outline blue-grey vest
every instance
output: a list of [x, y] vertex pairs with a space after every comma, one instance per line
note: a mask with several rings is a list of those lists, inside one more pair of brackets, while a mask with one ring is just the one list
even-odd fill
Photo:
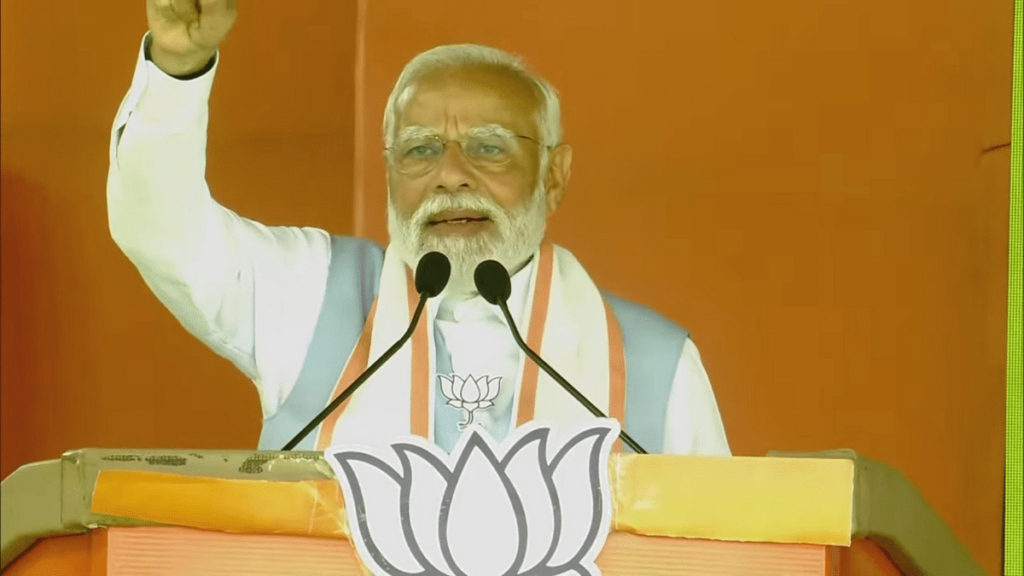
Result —
[[[305, 360], [293, 390], [274, 415], [264, 420], [259, 446], [260, 450], [279, 450], [330, 402], [332, 393], [351, 352], [356, 344], [377, 294], [383, 265], [384, 251], [379, 245], [364, 239], [336, 236], [332, 240], [332, 253], [323, 304]], [[602, 291], [620, 325], [625, 352], [626, 384], [625, 430], [650, 453], [662, 453], [668, 397], [683, 347], [689, 337], [688, 332], [646, 307], [632, 303]], [[462, 417], [459, 411], [445, 407], [443, 396], [437, 393], [434, 409], [435, 441], [442, 449], [450, 452], [458, 436], [439, 432], [453, 430]], [[439, 332], [435, 330], [437, 373], [448, 374], [451, 370], [450, 355], [445, 348]], [[319, 428], [312, 432], [297, 446], [296, 450], [314, 450]], [[508, 430], [507, 422], [493, 430], [498, 441], [502, 437], [497, 428]]]

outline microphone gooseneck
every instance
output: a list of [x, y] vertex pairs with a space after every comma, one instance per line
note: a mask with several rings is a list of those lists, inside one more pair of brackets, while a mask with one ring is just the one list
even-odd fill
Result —
[[[508, 273], [504, 266], [495, 260], [487, 260], [478, 265], [474, 273], [475, 284], [482, 297], [490, 303], [498, 306], [504, 315], [515, 341], [527, 356], [532, 360], [581, 404], [595, 416], [601, 418], [608, 418], [600, 410], [532, 350], [527, 345], [521, 337], [508, 308], [507, 301], [511, 293], [511, 281]], [[648, 454], [645, 450], [621, 428], [620, 437], [636, 454]]]
[[312, 420], [291, 440], [280, 450], [285, 451], [291, 450], [297, 445], [343, 403], [410, 339], [415, 330], [427, 300], [440, 294], [449, 281], [451, 270], [450, 260], [439, 252], [431, 252], [422, 257], [417, 266], [415, 276], [415, 286], [420, 297], [409, 326], [401, 337]]

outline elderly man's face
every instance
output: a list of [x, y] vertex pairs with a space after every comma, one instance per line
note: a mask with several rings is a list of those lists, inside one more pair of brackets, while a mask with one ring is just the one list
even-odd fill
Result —
[[[543, 237], [546, 218], [560, 203], [569, 175], [570, 149], [563, 145], [551, 151], [548, 169], [541, 173], [541, 135], [537, 124], [538, 98], [528, 83], [506, 72], [486, 66], [434, 72], [419, 79], [405, 105], [398, 110], [396, 138], [388, 163], [389, 199], [389, 228], [393, 243], [411, 266], [423, 254], [434, 249], [443, 252], [452, 260], [455, 289], [472, 289], [472, 271], [481, 260], [493, 258], [512, 269], [531, 255]], [[499, 152], [499, 147], [491, 144], [507, 142], [509, 149]], [[465, 150], [458, 141], [469, 141]], [[441, 151], [437, 142], [448, 142]]]

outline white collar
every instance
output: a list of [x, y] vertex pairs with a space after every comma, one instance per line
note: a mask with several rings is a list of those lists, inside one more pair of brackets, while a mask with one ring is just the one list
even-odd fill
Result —
[[[428, 301], [427, 311], [434, 319], [447, 323], [459, 323], [467, 321], [489, 321], [497, 319], [506, 324], [504, 316], [498, 307], [485, 301], [477, 292], [471, 295], [444, 294]], [[526, 303], [533, 274], [536, 257], [532, 256], [521, 269], [511, 276], [511, 292], [508, 301], [509, 310], [518, 328], [523, 327]]]

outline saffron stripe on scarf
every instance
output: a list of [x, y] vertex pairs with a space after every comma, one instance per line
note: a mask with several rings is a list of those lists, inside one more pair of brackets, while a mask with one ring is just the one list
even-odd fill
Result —
[[[545, 241], [541, 247], [537, 265], [532, 308], [526, 343], [529, 348], [536, 352], [541, 349], [549, 304], [553, 273], [554, 256], [552, 243]], [[519, 389], [520, 397], [518, 401], [517, 427], [523, 425], [534, 418], [539, 371], [539, 366], [528, 358], [524, 362], [523, 373]]]
[[[372, 305], [361, 335], [346, 364], [331, 396], [331, 401], [335, 398], [355, 380], [367, 368], [371, 340], [372, 330], [377, 304], [376, 298]], [[327, 417], [321, 425], [316, 445], [318, 451], [322, 451], [331, 445], [335, 427], [339, 418], [351, 400], [351, 397]]]
[[[431, 380], [429, 357], [428, 318], [421, 317], [411, 339], [412, 352], [411, 367], [410, 430], [412, 434], [425, 438], [429, 441], [431, 437], [429, 427], [431, 406], [429, 404]], [[407, 317], [411, 320], [419, 303], [419, 295], [416, 290], [412, 274], [407, 272], [407, 290], [409, 302], [409, 313]], [[425, 305], [424, 310], [425, 317], [428, 313]]]
[[[621, 329], [613, 311], [607, 301], [602, 298], [604, 304], [608, 329], [609, 357], [609, 416], [619, 421], [621, 427], [625, 430], [625, 404], [626, 384], [625, 355]], [[614, 443], [612, 451], [618, 453], [622, 452], [622, 442], [620, 437]]]

